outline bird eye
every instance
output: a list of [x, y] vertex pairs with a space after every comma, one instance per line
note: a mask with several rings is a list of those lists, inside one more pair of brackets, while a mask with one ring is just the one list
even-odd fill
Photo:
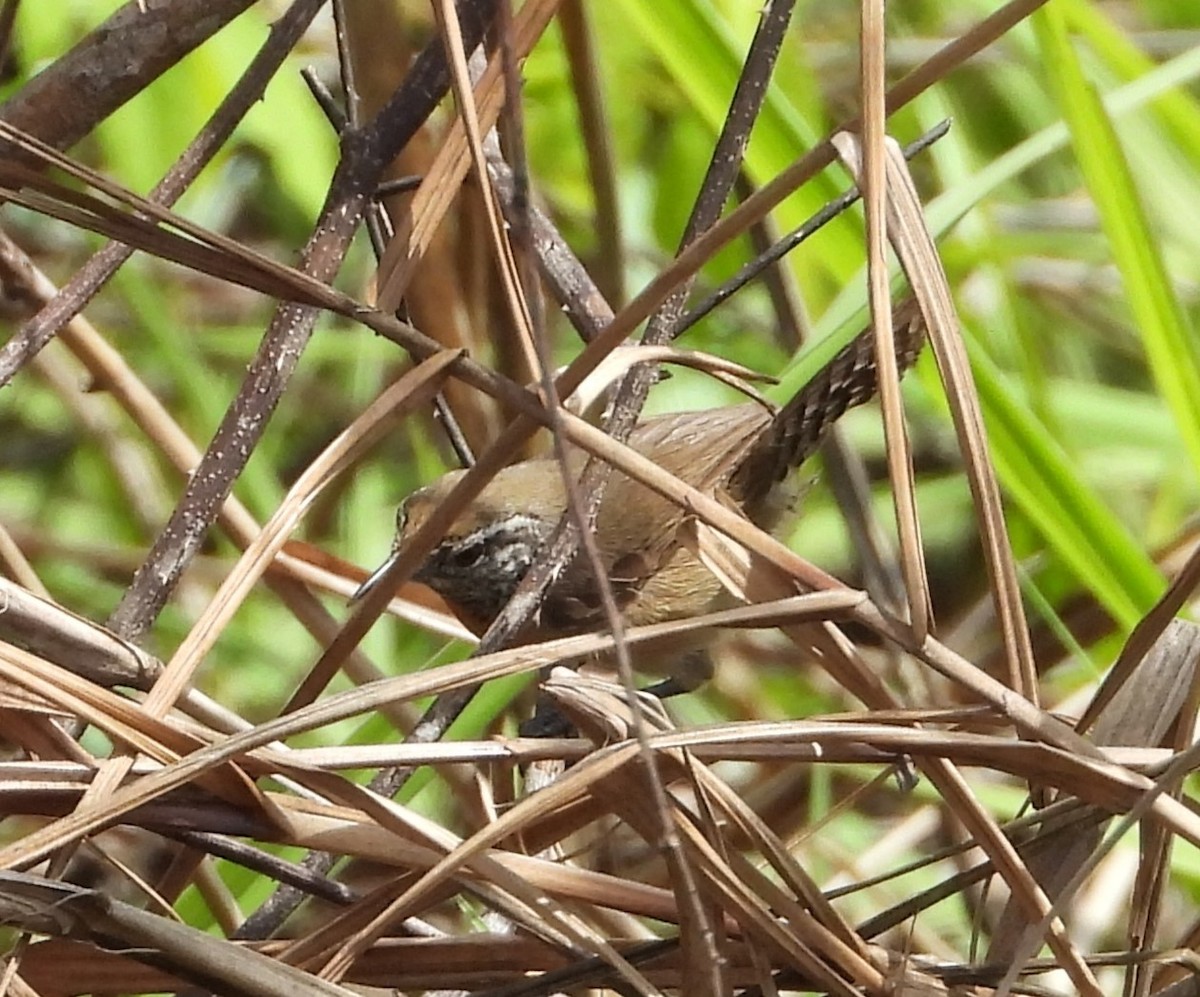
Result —
[[486, 541], [481, 538], [474, 538], [466, 541], [451, 552], [451, 559], [456, 566], [463, 568], [469, 568], [475, 566], [482, 558], [486, 549]]

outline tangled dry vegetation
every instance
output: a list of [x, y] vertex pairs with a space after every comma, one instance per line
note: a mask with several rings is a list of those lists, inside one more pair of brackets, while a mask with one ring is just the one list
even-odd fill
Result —
[[[14, 77], [2, 116], [0, 271], [9, 330], [0, 355], [3, 730], [9, 753], [0, 767], [0, 906], [7, 929], [6, 991], [19, 994], [461, 992], [491, 997], [596, 991], [629, 994], [1195, 993], [1197, 808], [1189, 793], [1200, 638], [1181, 614], [1192, 594], [1200, 365], [1190, 329], [1191, 199], [1179, 196], [1200, 177], [1194, 54], [1163, 30], [1121, 49], [1157, 6], [1020, 2], [973, 6], [976, 22], [883, 25], [882, 3], [766, 6], [440, 0], [422, 24], [404, 4], [146, 0], [125, 4], [105, 23], [49, 25], [10, 1], [1, 20]], [[470, 653], [462, 625], [410, 573], [439, 537], [427, 529], [362, 602], [347, 599], [388, 546], [396, 501], [471, 450], [475, 481], [548, 445], [541, 424], [687, 505], [679, 541], [700, 550], [744, 605], [724, 613], [712, 686], [666, 706], [559, 666], [614, 644], [612, 630], [522, 644], [539, 589], [514, 602]], [[830, 335], [781, 378], [784, 399], [890, 297], [888, 239], [925, 317], [932, 347], [905, 388], [913, 441], [889, 381], [886, 443], [869, 414], [828, 438], [791, 545], [763, 533], [620, 446], [648, 394], [694, 405], [743, 370], [708, 353], [778, 373], [807, 330], [801, 287]], [[541, 389], [559, 364], [558, 393], [604, 381], [610, 436]], [[569, 738], [519, 736], [538, 687], [575, 724]], [[662, 358], [702, 368], [659, 384], [621, 345], [640, 329]], [[1126, 161], [1107, 117], [1141, 108], [1143, 133]], [[577, 549], [570, 532], [532, 572], [548, 579]], [[855, 177], [867, 191], [805, 220]], [[1099, 442], [1063, 448], [1077, 416]], [[1113, 90], [1097, 102], [1083, 67]], [[1145, 158], [1170, 147], [1147, 185]], [[191, 121], [215, 86], [211, 119]]]

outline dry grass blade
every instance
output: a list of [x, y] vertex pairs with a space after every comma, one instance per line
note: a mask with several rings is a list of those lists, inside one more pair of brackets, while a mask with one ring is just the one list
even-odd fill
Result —
[[[862, 0], [861, 15], [862, 171], [852, 168], [856, 182], [863, 192], [866, 218], [868, 297], [874, 334], [880, 400], [898, 533], [909, 620], [917, 644], [929, 633], [932, 621], [928, 580], [916, 506], [913, 461], [900, 392], [900, 380], [892, 319], [892, 308], [886, 252], [888, 237], [888, 207], [891, 200], [885, 127], [885, 36], [882, 0]], [[848, 134], [842, 133], [832, 140], [843, 159], [852, 163], [856, 160]]]
[[[834, 960], [826, 961], [813, 943], [812, 921], [803, 910], [781, 911], [773, 910], [768, 901], [769, 894], [742, 869], [739, 876], [688, 823], [682, 822], [685, 843], [707, 890], [737, 919], [745, 932], [757, 937], [758, 942], [778, 957], [815, 988], [845, 997], [860, 992]], [[881, 982], [875, 974], [867, 971], [865, 978], [869, 985]]]
[[[710, 726], [687, 740], [661, 738], [663, 747], [685, 746], [701, 761], [810, 761], [828, 757], [835, 761], [882, 762], [904, 753], [940, 754], [969, 765], [980, 765], [993, 758], [998, 769], [1020, 776], [1041, 767], [1051, 771], [1055, 782], [1065, 785], [1082, 777], [1088, 800], [1115, 810], [1134, 802], [1138, 790], [1130, 785], [1119, 791], [1112, 788], [1111, 773], [1044, 747], [1007, 738], [958, 732], [916, 731], [917, 725], [986, 720], [976, 711], [872, 711], [888, 722], [857, 724], [851, 719], [780, 721]], [[380, 744], [291, 749], [282, 757], [269, 748], [257, 749], [246, 763], [254, 772], [278, 773], [314, 769], [337, 771], [393, 766], [516, 763], [557, 758], [572, 762], [586, 756], [595, 746], [583, 738], [516, 738], [503, 740], [442, 742], [430, 744]], [[6, 787], [62, 777], [84, 783], [94, 767], [84, 763], [0, 762], [0, 782]], [[1133, 772], [1158, 772], [1171, 759], [1170, 749], [1105, 748], [1103, 760]], [[613, 693], [613, 683], [584, 679], [570, 669], [552, 669], [547, 685], [554, 694], [583, 689], [582, 697]], [[141, 762], [132, 770], [136, 776], [146, 775], [155, 767]]]
[[37, 597], [49, 597], [47, 591], [18, 544], [7, 529], [0, 523], [0, 566], [16, 583]]
[[802, 649], [811, 650], [817, 662], [861, 701], [877, 708], [895, 705], [880, 676], [834, 627], [813, 625], [845, 620], [852, 610], [869, 601], [865, 593], [847, 588], [826, 588], [797, 598], [806, 601], [819, 596], [834, 602], [813, 603], [815, 611], [809, 618], [798, 615], [775, 616], [768, 607], [794, 600], [795, 578], [756, 552], [700, 522], [689, 520], [684, 522], [681, 540], [721, 582], [735, 598], [752, 603], [751, 613], [741, 612], [749, 626], [752, 619], [764, 619], [778, 624], [786, 635]]
[[[1180, 716], [1180, 711], [1194, 691], [1200, 662], [1200, 628], [1177, 620], [1164, 633], [1128, 680], [1098, 713], [1092, 732], [1093, 740], [1103, 745], [1159, 746]], [[1054, 840], [1029, 860], [1030, 870], [1057, 906], [1064, 908], [1071, 898], [1067, 884], [1081, 882], [1081, 873], [1097, 859], [1095, 855], [1104, 833], [1105, 823], [1093, 825], [1083, 834], [1074, 826], [1065, 828], [1051, 821], [1045, 828]], [[1036, 926], [1029, 924], [1010, 901], [993, 933], [989, 957], [990, 961], [1021, 965], [1036, 952], [1038, 940]]]
[[[0, 674], [5, 680], [51, 704], [68, 716], [82, 718], [103, 731], [117, 743], [165, 764], [170, 764], [203, 744], [198, 739], [146, 714], [138, 705], [14, 646], [0, 643]], [[215, 773], [205, 780], [211, 790], [241, 806], [261, 812], [264, 808], [262, 795], [239, 773]]]
[[[454, 193], [458, 190], [471, 166], [474, 149], [462, 117], [458, 117], [442, 142], [433, 163], [399, 223], [395, 234], [379, 264], [376, 282], [376, 305], [382, 312], [393, 313], [401, 301], [416, 264], [423, 256], [440, 225]], [[472, 92], [471, 109], [476, 138], [488, 132], [495, 124], [505, 99], [503, 74], [498, 52], [491, 59]], [[515, 18], [509, 44], [517, 58], [525, 58], [544, 31], [558, 6], [559, 0], [538, 0], [523, 5]], [[470, 88], [462, 87], [464, 95]]]
[[0, 907], [5, 921], [40, 934], [92, 939], [105, 947], [118, 946], [130, 955], [154, 953], [156, 963], [165, 961], [173, 973], [195, 985], [273, 997], [348, 997], [352, 992], [315, 978], [292, 967], [192, 928], [106, 897], [97, 892], [9, 872], [0, 875]]
[[968, 477], [980, 519], [985, 553], [992, 570], [993, 588], [1014, 687], [1028, 692], [1035, 706], [1037, 686], [1029, 638], [996, 480], [987, 455], [986, 434], [957, 325], [945, 276], [931, 238], [923, 223], [917, 198], [903, 157], [894, 143], [888, 143], [888, 166], [892, 195], [888, 208], [894, 212], [894, 244], [920, 302], [953, 410], [961, 449], [968, 461]]
[[1170, 627], [1172, 622], [1200, 583], [1200, 547], [1195, 547], [1159, 601], [1142, 619], [1131, 633], [1115, 663], [1105, 678], [1099, 690], [1078, 722], [1078, 729], [1085, 732], [1092, 726], [1109, 702], [1124, 689], [1140, 664]]
[[[678, 906], [671, 890], [649, 886], [626, 878], [552, 862], [497, 848], [455, 873], [469, 883], [471, 891], [486, 892], [490, 882], [492, 861], [499, 863], [536, 890], [565, 901], [598, 906], [673, 923], [679, 920]], [[400, 826], [390, 814], [385, 816], [390, 828], [385, 830], [378, 821], [348, 807], [327, 807], [320, 813], [311, 805], [304, 809], [293, 804], [290, 814], [293, 820], [292, 836], [286, 842], [302, 847], [335, 848], [341, 853], [367, 858], [398, 869], [426, 871], [436, 867], [449, 848], [416, 844], [389, 829]], [[347, 939], [342, 921], [327, 931], [323, 929], [292, 944], [292, 951], [301, 957], [330, 952]], [[413, 877], [391, 883], [375, 898], [389, 904]], [[510, 899], [496, 892], [496, 908], [515, 908]], [[520, 920], [537, 926], [538, 920], [519, 912]], [[378, 908], [364, 905], [365, 917], [372, 917]], [[591, 819], [592, 812], [577, 819], [583, 824]], [[370, 804], [368, 810], [379, 811], [378, 805]]]
[[101, 627], [0, 577], [0, 638], [17, 645], [103, 686], [122, 685], [146, 690], [161, 671], [161, 662]]
[[[581, 971], [565, 965], [564, 957], [536, 939], [498, 932], [480, 932], [465, 936], [388, 938], [352, 969], [348, 984], [364, 988], [382, 982], [401, 991], [429, 990], [432, 986], [468, 990], [489, 997], [519, 997], [531, 985], [558, 983], [562, 987], [587, 984], [592, 977], [602, 983], [611, 976], [593, 961]], [[49, 980], [64, 987], [93, 987], [96, 993], [152, 993], [180, 987], [183, 982], [165, 972], [83, 943], [54, 939], [32, 945], [22, 963], [22, 970], [41, 993], [50, 993]], [[667, 990], [679, 975], [678, 959], [668, 952], [657, 956], [645, 974]], [[636, 938], [622, 938], [620, 948], [641, 965], [656, 953], [649, 946], [663, 947], [661, 942], [648, 943]], [[738, 982], [750, 982], [744, 946], [733, 946], [728, 956]], [[268, 942], [255, 946], [254, 951], [277, 960], [283, 942]], [[513, 984], [513, 970], [524, 967], [539, 975], [529, 982]]]
[[752, 388], [747, 381], [774, 382], [775, 378], [730, 361], [726, 358], [694, 350], [685, 350], [670, 346], [638, 345], [618, 346], [608, 354], [564, 402], [574, 414], [589, 417], [603, 404], [608, 404], [610, 390], [636, 365], [646, 363], [672, 364], [702, 371], [763, 405], [768, 411], [773, 410], [770, 402]]
[[881, 983], [875, 969], [865, 960], [866, 946], [833, 907], [785, 846], [743, 800], [709, 770], [689, 760], [689, 773], [697, 784], [699, 797], [719, 812], [725, 839], [732, 838], [731, 828], [746, 836], [785, 887], [779, 888], [770, 874], [753, 866], [732, 839], [722, 853], [723, 876], [731, 876], [768, 902], [775, 915], [785, 916], [796, 933], [834, 965], [841, 968], [846, 977], [869, 987]]
[[1015, 847], [1000, 831], [992, 818], [979, 803], [958, 770], [948, 766], [941, 766], [939, 790], [952, 802], [957, 804], [955, 812], [990, 858], [1027, 918], [1040, 924], [1044, 938], [1079, 993], [1099, 997], [1103, 993], [1094, 974], [1073, 942], [1062, 921], [1054, 913], [1053, 904], [1027, 869]]
[[[1131, 901], [1131, 916], [1125, 931], [1130, 949], [1144, 949], [1149, 942], [1161, 937], [1167, 926], [1167, 903], [1171, 886], [1171, 859], [1175, 843], [1173, 835], [1155, 824], [1140, 827], [1143, 843], [1141, 851], [1142, 858]], [[1200, 714], [1200, 670], [1193, 665], [1190, 684], [1170, 733], [1172, 747], [1176, 754], [1185, 756], [1196, 739], [1197, 719]], [[1138, 994], [1149, 994], [1152, 984], [1165, 987], [1169, 971], [1161, 973], [1149, 967], [1139, 966], [1136, 971], [1133, 991]], [[1167, 787], [1176, 797], [1183, 797], [1183, 783]], [[1182, 627], [1189, 638], [1195, 635], [1195, 624], [1186, 624]]]
[[309, 466], [254, 543], [247, 548], [242, 559], [166, 667], [166, 675], [156, 683], [145, 707], [157, 711], [168, 707], [182, 691], [225, 624], [286, 541], [306, 510], [334, 477], [352, 465], [356, 458], [395, 426], [395, 420], [429, 402], [443, 382], [448, 366], [458, 358], [456, 351], [446, 351], [411, 370], [387, 390]]
[[[470, 80], [461, 29], [453, 3], [448, 0], [441, 0], [433, 6], [448, 51], [453, 89], [460, 120], [463, 124], [472, 166], [483, 198], [490, 245], [496, 267], [499, 273], [506, 303], [516, 330], [528, 369], [541, 373], [542, 366], [533, 342], [532, 322], [522, 283], [497, 200], [489, 178], [483, 147], [483, 136], [486, 130], [479, 119]], [[507, 51], [518, 58], [527, 54], [527, 49], [513, 51], [512, 37], [517, 34], [514, 23], [512, 31], [507, 32], [504, 44]], [[539, 34], [549, 20], [550, 12], [546, 12], [546, 21], [539, 25]]]
[[894, 144], [889, 147], [889, 170], [895, 192], [895, 209], [898, 217], [897, 250], [925, 311], [931, 340], [953, 414], [961, 452], [967, 460], [967, 477], [975, 503], [991, 579], [1012, 686], [1032, 702], [1038, 703], [1038, 684], [1018, 580], [997, 481], [988, 454], [987, 436], [945, 274], [920, 211], [915, 190], [905, 160]]
[[[582, 920], [552, 902], [523, 878], [487, 853], [495, 843], [520, 830], [523, 822], [558, 806], [587, 790], [586, 775], [583, 784], [553, 787], [530, 798], [474, 836], [460, 843], [450, 832], [410, 812], [405, 812], [368, 792], [339, 780], [324, 779], [326, 789], [377, 818], [384, 827], [393, 827], [406, 836], [414, 835], [447, 855], [371, 917], [322, 962], [321, 973], [324, 978], [340, 978], [358, 956], [391, 924], [419, 905], [427, 894], [440, 891], [457, 871], [469, 865], [488, 884], [486, 892], [491, 903], [535, 933], [570, 951], [595, 953], [615, 968], [622, 978], [640, 994], [653, 995], [658, 993], [609, 943]], [[610, 764], [620, 764], [628, 755], [628, 748], [622, 748]]]
[[13, 159], [0, 166], [0, 186], [6, 200], [141, 249], [212, 276], [238, 283], [272, 297], [326, 306], [331, 300], [327, 286], [290, 267], [282, 266], [230, 239], [196, 225], [154, 202], [138, 196], [0, 120], [0, 136], [40, 164], [56, 167], [109, 197], [116, 204], [90, 193], [74, 190]]

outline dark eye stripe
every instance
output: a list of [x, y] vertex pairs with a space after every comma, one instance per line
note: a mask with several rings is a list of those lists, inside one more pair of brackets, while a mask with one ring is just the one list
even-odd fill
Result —
[[469, 567], [477, 563], [485, 552], [487, 544], [482, 538], [474, 538], [465, 543], [454, 548], [451, 554], [451, 558], [456, 565], [463, 567]]

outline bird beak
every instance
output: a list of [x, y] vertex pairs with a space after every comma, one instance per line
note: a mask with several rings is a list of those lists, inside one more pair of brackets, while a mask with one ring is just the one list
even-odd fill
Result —
[[377, 587], [384, 576], [395, 563], [398, 557], [398, 552], [393, 551], [383, 563], [374, 571], [368, 577], [357, 589], [352, 595], [347, 605], [353, 607], [359, 603], [373, 590]]

